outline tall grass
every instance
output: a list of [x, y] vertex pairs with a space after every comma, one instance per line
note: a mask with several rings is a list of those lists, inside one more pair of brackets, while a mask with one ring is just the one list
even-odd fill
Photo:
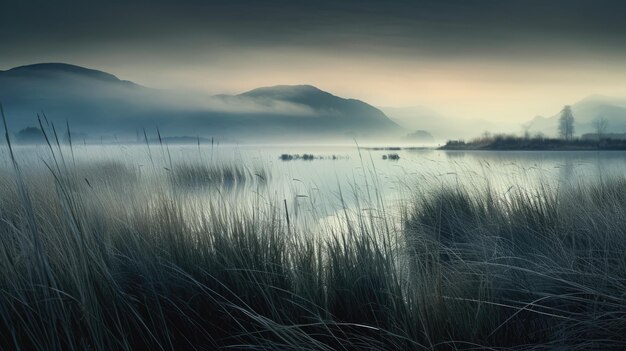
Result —
[[[112, 181], [86, 185], [83, 174], [95, 174], [78, 160], [63, 166], [58, 149], [56, 156], [48, 169], [52, 176], [34, 181], [16, 167], [12, 176], [0, 175], [0, 344], [8, 349], [27, 350], [246, 349], [350, 350], [357, 349], [468, 349], [482, 348], [551, 349], [620, 349], [625, 347], [626, 317], [626, 180], [619, 179], [560, 188], [543, 187], [498, 193], [491, 189], [470, 189], [459, 186], [419, 192], [398, 226], [388, 225], [392, 218], [362, 220], [345, 212], [346, 226], [315, 233], [300, 227], [287, 227], [281, 201], [268, 201], [262, 210], [244, 203], [226, 207], [220, 200], [206, 202], [155, 187], [151, 196], [127, 196], [114, 190], [121, 182]], [[102, 164], [101, 178], [136, 177], [136, 173], [118, 165]]]
[[239, 164], [206, 165], [201, 163], [181, 163], [168, 168], [169, 174], [169, 179], [174, 186], [183, 187], [197, 187], [216, 186], [231, 187], [248, 183], [257, 183], [265, 185], [268, 179], [268, 172], [262, 167], [249, 168]]
[[503, 196], [488, 189], [479, 191], [455, 188], [444, 189], [418, 199], [405, 229], [410, 254], [412, 277], [430, 282], [423, 288], [436, 287], [437, 304], [427, 304], [434, 338], [445, 338], [441, 331], [453, 339], [479, 341], [484, 345], [524, 348], [534, 346], [549, 348], [619, 349], [625, 347], [626, 315], [624, 290], [626, 281], [626, 260], [623, 254], [626, 250], [626, 181], [622, 178], [558, 189], [542, 187], [511, 192]]

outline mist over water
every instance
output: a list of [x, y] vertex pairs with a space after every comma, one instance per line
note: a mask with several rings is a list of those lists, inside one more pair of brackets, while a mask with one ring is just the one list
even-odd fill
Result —
[[[358, 216], [370, 211], [379, 211], [383, 208], [398, 216], [416, 196], [435, 192], [446, 186], [452, 186], [480, 190], [489, 188], [501, 193], [504, 200], [510, 192], [546, 185], [554, 189], [614, 178], [626, 173], [626, 152], [616, 151], [545, 152], [525, 151], [515, 152], [447, 151], [424, 149], [380, 150], [352, 145], [162, 145], [152, 143], [148, 145], [79, 145], [72, 148], [61, 146], [64, 160], [89, 188], [84, 191], [113, 194], [126, 199], [149, 199], [164, 193], [186, 197], [201, 205], [209, 202], [217, 206], [243, 207], [265, 205], [282, 206], [285, 202], [293, 224], [305, 227], [340, 223], [345, 210]], [[28, 179], [49, 179], [53, 176], [46, 165], [52, 162], [50, 151], [46, 146], [20, 146], [14, 149], [20, 165]], [[0, 150], [0, 176], [10, 179], [12, 171], [7, 148], [3, 146]], [[313, 159], [282, 160], [280, 155], [312, 155]], [[398, 160], [384, 159], [389, 154], [398, 154]]]
[[0, 350], [357, 350], [626, 350], [626, 25], [624, 0], [431, 0], [409, 1], [351, 0], [207, 0], [53, 1], [6, 1], [0, 11], [0, 287]]

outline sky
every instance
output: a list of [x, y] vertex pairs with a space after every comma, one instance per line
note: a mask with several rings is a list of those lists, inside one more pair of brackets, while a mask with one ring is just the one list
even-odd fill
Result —
[[556, 114], [565, 104], [571, 104], [591, 94], [626, 97], [626, 20], [626, 2], [614, 0], [447, 0], [405, 1], [329, 0], [307, 1], [294, 0], [264, 1], [239, 0], [221, 1], [201, 0], [175, 1], [163, 0], [55, 1], [5, 0], [0, 13], [0, 70], [37, 62], [65, 62], [102, 70], [150, 87], [203, 91], [211, 94], [243, 92], [257, 87], [281, 84], [311, 84], [340, 96], [357, 98], [377, 106], [426, 106], [448, 116], [494, 121], [523, 122], [535, 116]]

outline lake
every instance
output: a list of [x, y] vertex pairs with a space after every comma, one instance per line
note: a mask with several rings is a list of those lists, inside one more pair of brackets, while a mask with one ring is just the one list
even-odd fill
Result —
[[[384, 210], [386, 216], [396, 216], [418, 195], [428, 193], [448, 185], [479, 189], [489, 186], [505, 198], [509, 192], [520, 191], [538, 184], [544, 184], [556, 190], [573, 185], [626, 174], [626, 152], [616, 151], [503, 151], [443, 151], [431, 149], [380, 150], [352, 145], [193, 145], [144, 145], [95, 145], [62, 147], [62, 154], [55, 148], [57, 162], [67, 164], [81, 182], [99, 195], [124, 201], [137, 201], [154, 197], [163, 192], [185, 197], [199, 206], [209, 203], [213, 205], [234, 208], [276, 206], [285, 207], [293, 224], [311, 229], [319, 225], [333, 225], [342, 222], [340, 216], [365, 214], [378, 215]], [[33, 185], [42, 184], [41, 177], [51, 176], [47, 165], [55, 163], [48, 146], [20, 146], [15, 148], [18, 162]], [[195, 181], [196, 176], [187, 174], [182, 182], [171, 180], [181, 167], [194, 165], [217, 169], [233, 167], [245, 175], [219, 182]], [[11, 181], [12, 169], [6, 146], [0, 150], [2, 168], [0, 174], [5, 176], [5, 181]], [[312, 160], [297, 159], [280, 160], [282, 154], [293, 155], [314, 155]], [[389, 154], [397, 154], [399, 159], [382, 158]]]

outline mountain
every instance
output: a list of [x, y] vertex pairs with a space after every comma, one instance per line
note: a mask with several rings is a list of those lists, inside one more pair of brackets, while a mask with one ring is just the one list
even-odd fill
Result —
[[61, 63], [38, 63], [40, 64], [35, 64], [16, 67], [6, 71], [0, 71], [4, 78], [11, 77], [18, 77], [30, 79], [37, 78], [52, 78], [56, 75], [56, 78], [88, 78], [104, 82], [128, 84], [129, 85], [137, 85], [128, 81], [122, 81], [115, 76], [111, 74], [96, 70], [69, 64]]
[[36, 115], [44, 113], [61, 124], [68, 120], [73, 127], [81, 129], [100, 129], [104, 133], [119, 130], [118, 126], [129, 124], [128, 118], [139, 117], [145, 108], [144, 102], [156, 102], [156, 91], [119, 79], [113, 75], [103, 72], [72, 65], [57, 63], [50, 63], [17, 67], [0, 73], [0, 100], [3, 104], [10, 126], [16, 130], [37, 124]]
[[[626, 99], [615, 98], [597, 95], [592, 95], [572, 105], [572, 111], [575, 118], [575, 134], [579, 135], [596, 132], [593, 126], [593, 121], [598, 118], [603, 118], [608, 121], [607, 132], [616, 133], [622, 133], [626, 132]], [[547, 135], [553, 136], [557, 134], [558, 119], [560, 115], [560, 111], [549, 117], [538, 116], [529, 122], [531, 132], [541, 132]]]
[[[235, 98], [242, 100], [248, 100], [260, 105], [274, 104], [280, 102], [302, 107], [310, 113], [301, 115], [300, 122], [307, 125], [307, 128], [321, 129], [331, 126], [341, 131], [350, 132], [384, 133], [395, 132], [400, 132], [401, 128], [380, 110], [368, 104], [356, 99], [347, 99], [336, 96], [309, 85], [298, 85], [294, 86], [278, 85], [278, 86], [258, 88], [239, 95]], [[326, 126], [319, 124], [323, 122]]]
[[261, 140], [265, 138], [299, 139], [303, 137], [312, 139], [361, 137], [366, 138], [381, 138], [404, 134], [401, 128], [378, 109], [362, 101], [342, 98], [308, 85], [263, 87], [237, 95], [207, 96], [203, 94], [153, 89], [120, 79], [110, 73], [62, 63], [45, 63], [18, 67], [5, 71], [0, 71], [0, 101], [4, 105], [10, 127], [16, 131], [37, 124], [36, 114], [43, 112], [50, 119], [63, 126], [68, 121], [72, 129], [89, 135], [94, 139], [103, 134], [135, 137], [136, 131], [145, 128], [151, 131], [158, 125], [162, 134], [169, 136], [179, 136], [183, 135]]

